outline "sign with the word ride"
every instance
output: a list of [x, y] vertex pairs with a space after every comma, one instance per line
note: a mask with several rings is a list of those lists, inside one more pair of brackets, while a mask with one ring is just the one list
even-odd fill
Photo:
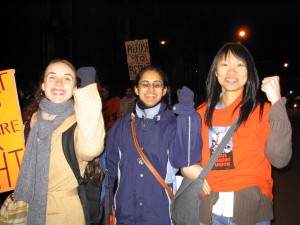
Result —
[[16, 184], [25, 148], [24, 144], [23, 133], [22, 135], [23, 126], [17, 92], [16, 84], [14, 75], [16, 70], [11, 69], [10, 70], [0, 71], [0, 192], [4, 192], [9, 191], [14, 189]]

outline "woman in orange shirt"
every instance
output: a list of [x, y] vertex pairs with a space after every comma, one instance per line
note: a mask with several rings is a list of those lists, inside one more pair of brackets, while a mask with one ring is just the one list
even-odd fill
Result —
[[[279, 76], [265, 77], [260, 85], [259, 77], [251, 53], [240, 43], [227, 43], [219, 50], [212, 63], [207, 80], [207, 101], [198, 107], [197, 112], [202, 116], [202, 135], [203, 139], [202, 160], [202, 167], [206, 165], [215, 148], [237, 117], [239, 117], [238, 128], [206, 178], [210, 189], [202, 199], [200, 210], [200, 224], [229, 225], [270, 225], [273, 218], [272, 203], [273, 197], [272, 193], [273, 181], [271, 174], [271, 165], [280, 168], [287, 165], [291, 157], [291, 128], [285, 107], [286, 99], [280, 93]], [[268, 101], [261, 94], [259, 88], [265, 93]]]

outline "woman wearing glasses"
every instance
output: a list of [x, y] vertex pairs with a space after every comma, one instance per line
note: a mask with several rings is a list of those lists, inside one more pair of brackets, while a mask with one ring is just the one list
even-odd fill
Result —
[[150, 66], [143, 69], [138, 75], [135, 82], [134, 90], [138, 98], [134, 112], [130, 115], [125, 116], [118, 120], [114, 126], [109, 130], [106, 146], [107, 154], [107, 167], [111, 175], [110, 184], [110, 189], [114, 190], [115, 180], [117, 184], [114, 195], [114, 203], [116, 220], [118, 225], [124, 224], [153, 225], [172, 225], [169, 210], [171, 200], [167, 192], [156, 179], [147, 167], [137, 151], [132, 134], [131, 121], [135, 129], [138, 142], [143, 152], [151, 163], [174, 193], [177, 191], [175, 175], [179, 168], [182, 168], [182, 173], [192, 178], [194, 174], [189, 174], [190, 168], [199, 168], [200, 153], [202, 146], [200, 116], [195, 112], [194, 105], [194, 95], [192, 91], [186, 87], [177, 91], [179, 103], [174, 106], [172, 111], [170, 100], [170, 90], [168, 78], [164, 72], [159, 68]]

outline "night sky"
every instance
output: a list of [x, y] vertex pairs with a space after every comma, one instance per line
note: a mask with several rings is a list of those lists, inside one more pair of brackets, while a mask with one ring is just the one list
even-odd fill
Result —
[[[71, 7], [61, 3], [70, 1], [49, 0], [17, 1], [12, 0], [8, 2], [6, 7], [2, 7], [0, 20], [1, 30], [1, 47], [0, 70], [15, 68], [18, 81], [33, 79], [42, 72], [50, 57], [64, 57], [70, 59], [77, 67], [85, 65], [94, 65], [104, 81], [109, 82], [117, 80], [121, 83], [128, 83], [128, 72], [124, 42], [136, 39], [149, 39], [151, 59], [154, 63], [160, 65], [180, 83], [191, 83], [200, 81], [186, 79], [193, 70], [198, 70], [205, 76], [216, 52], [225, 42], [237, 40], [236, 31], [242, 27], [248, 28], [248, 37], [241, 41], [252, 53], [261, 76], [279, 74], [282, 80], [293, 80], [300, 79], [300, 3], [290, 3], [286, 1], [279, 3], [244, 3], [232, 1], [215, 1], [139, 0], [73, 0]], [[51, 44], [45, 45], [45, 33], [51, 33], [53, 26], [56, 30], [56, 40], [55, 52], [50, 52]], [[162, 39], [168, 40], [167, 45], [162, 50], [158, 42]], [[72, 30], [59, 27], [64, 23], [71, 24]], [[290, 63], [288, 68], [283, 67], [284, 62]], [[177, 66], [177, 61], [182, 62], [182, 67]], [[180, 73], [185, 78], [179, 79]]]

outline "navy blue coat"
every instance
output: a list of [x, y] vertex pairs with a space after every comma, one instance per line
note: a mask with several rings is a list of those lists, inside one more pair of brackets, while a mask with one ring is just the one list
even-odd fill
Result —
[[[151, 173], [142, 160], [135, 147], [132, 135], [131, 126], [131, 116], [128, 115], [119, 119], [109, 131], [106, 144], [107, 160], [107, 168], [111, 174], [110, 185], [111, 192], [117, 179], [117, 185], [114, 200], [114, 204], [116, 208], [116, 217], [118, 225], [170, 225], [171, 223], [169, 210], [170, 204], [169, 196], [165, 190]], [[143, 119], [136, 116], [135, 126], [138, 140], [141, 147], [152, 164], [175, 193], [177, 189], [176, 184], [175, 175], [179, 168], [188, 166], [196, 163], [201, 160], [202, 139], [201, 134], [201, 119], [198, 113], [195, 112], [194, 108], [186, 110], [183, 106], [179, 104], [175, 112], [180, 114], [176, 116], [172, 110], [168, 108], [162, 103], [158, 114], [152, 119]]]

